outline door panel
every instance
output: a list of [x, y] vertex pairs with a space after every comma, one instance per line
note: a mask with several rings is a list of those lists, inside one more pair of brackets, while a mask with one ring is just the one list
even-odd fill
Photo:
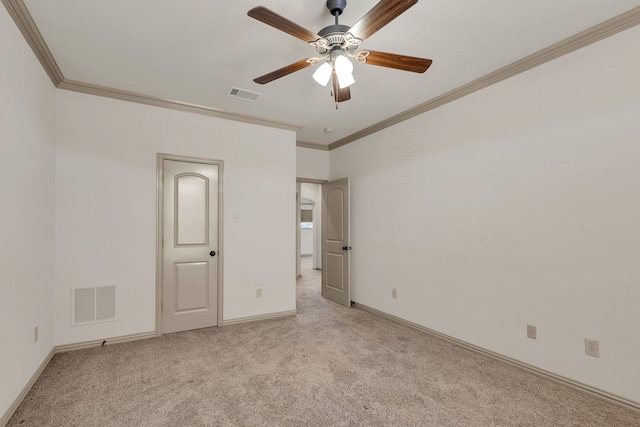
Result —
[[350, 292], [349, 214], [349, 183], [348, 178], [323, 184], [322, 225], [322, 260], [323, 264], [322, 275], [322, 295], [326, 298], [348, 307], [351, 305]]
[[344, 284], [343, 280], [344, 274], [344, 264], [345, 258], [344, 254], [340, 253], [336, 254], [332, 253], [327, 253], [326, 257], [327, 273], [327, 281], [326, 286], [337, 290], [344, 291]]
[[209, 180], [205, 177], [192, 174], [182, 174], [175, 177], [175, 184], [174, 197], [176, 201], [176, 208], [175, 220], [176, 243], [178, 246], [185, 245], [205, 245], [208, 243], [209, 191]]
[[344, 202], [345, 196], [343, 188], [337, 187], [333, 187], [327, 190], [327, 203], [330, 209], [327, 209], [328, 219], [327, 224], [328, 228], [327, 233], [327, 240], [334, 241], [345, 241], [344, 230]]
[[176, 289], [176, 313], [183, 313], [187, 311], [202, 310], [208, 308], [208, 271], [210, 267], [207, 262], [197, 262], [193, 263], [178, 263], [175, 265]]
[[162, 332], [167, 333], [213, 326], [217, 326], [218, 264], [219, 256], [211, 256], [211, 252], [217, 255], [218, 247], [218, 191], [219, 169], [218, 165], [168, 160], [164, 160], [163, 165], [163, 219], [163, 247]]

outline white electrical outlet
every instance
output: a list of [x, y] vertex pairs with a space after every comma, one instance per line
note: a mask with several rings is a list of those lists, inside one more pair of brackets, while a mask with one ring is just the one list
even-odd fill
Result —
[[537, 338], [537, 329], [535, 326], [531, 325], [527, 325], [527, 337], [530, 339], [536, 340]]
[[38, 340], [38, 326], [35, 326], [34, 331], [34, 342], [35, 344]]
[[263, 289], [259, 288], [257, 289], [256, 290], [256, 298], [261, 298], [262, 296], [262, 290]]
[[394, 289], [392, 289], [392, 298], [397, 299], [397, 291], [394, 287]]
[[599, 341], [595, 340], [587, 339], [585, 337], [585, 354], [594, 357], [599, 358]]

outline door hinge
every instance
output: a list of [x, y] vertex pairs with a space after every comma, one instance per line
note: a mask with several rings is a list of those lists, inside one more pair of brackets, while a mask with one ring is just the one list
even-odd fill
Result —
[[162, 238], [162, 243], [161, 244], [163, 248], [164, 246], [164, 238]]
[[161, 312], [163, 312], [163, 302], [161, 302]]

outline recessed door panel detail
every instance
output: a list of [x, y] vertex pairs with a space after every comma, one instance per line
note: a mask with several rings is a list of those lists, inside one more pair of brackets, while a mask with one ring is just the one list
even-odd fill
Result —
[[191, 262], [187, 263], [179, 263], [175, 264], [176, 291], [176, 306], [175, 313], [191, 312], [195, 310], [203, 310], [208, 308], [208, 294], [209, 284], [208, 271], [209, 269], [208, 262]]
[[345, 256], [342, 254], [327, 253], [325, 263], [327, 271], [327, 281], [326, 286], [340, 291], [344, 291], [344, 260]]
[[344, 233], [343, 219], [344, 205], [344, 192], [342, 188], [334, 188], [328, 191], [327, 196], [327, 240], [332, 241], [341, 241], [345, 240]]
[[208, 245], [208, 238], [209, 234], [208, 230], [209, 206], [209, 182], [208, 178], [197, 174], [180, 174], [175, 177], [175, 243], [176, 247], [188, 245]]

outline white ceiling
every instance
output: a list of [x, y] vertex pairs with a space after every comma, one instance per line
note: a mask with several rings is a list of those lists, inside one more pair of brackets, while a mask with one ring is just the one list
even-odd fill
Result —
[[[362, 48], [433, 59], [433, 65], [424, 75], [356, 63], [354, 71], [356, 83], [351, 89], [352, 99], [336, 110], [328, 89], [315, 83], [311, 77], [315, 65], [264, 85], [253, 83], [254, 78], [315, 54], [314, 48], [295, 38], [247, 16], [248, 9], [262, 5], [314, 32], [334, 23], [322, 0], [180, 0], [23, 0], [66, 79], [83, 82], [300, 126], [297, 140], [326, 145], [409, 109], [546, 47], [640, 5], [640, 0], [423, 0], [364, 42]], [[340, 20], [341, 24], [352, 25], [376, 4], [377, 0], [351, 0]], [[263, 93], [257, 102], [243, 101], [226, 96], [232, 86]], [[324, 128], [335, 128], [335, 133], [325, 133]]]

